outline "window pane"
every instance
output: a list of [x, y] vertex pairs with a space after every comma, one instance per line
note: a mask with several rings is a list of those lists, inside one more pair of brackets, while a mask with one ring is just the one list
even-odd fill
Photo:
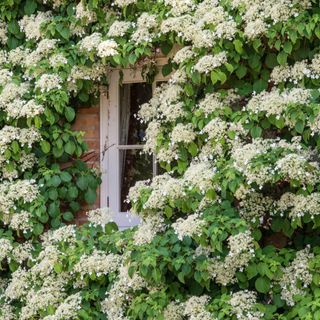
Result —
[[146, 124], [141, 124], [134, 116], [138, 111], [140, 105], [147, 102], [151, 99], [152, 95], [152, 85], [144, 83], [134, 83], [130, 84], [123, 84], [120, 88], [120, 117], [119, 122], [120, 134], [120, 138], [119, 145], [128, 145], [143, 144], [143, 139], [145, 135]]
[[152, 172], [152, 156], [145, 154], [141, 154], [141, 150], [120, 150], [120, 172], [121, 208], [121, 212], [129, 211], [130, 205], [125, 202], [127, 196], [130, 188], [138, 181], [142, 180], [151, 179], [153, 175]]

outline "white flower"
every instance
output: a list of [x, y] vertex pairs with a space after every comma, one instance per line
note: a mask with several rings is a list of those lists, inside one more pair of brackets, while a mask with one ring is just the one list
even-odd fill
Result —
[[204, 227], [206, 223], [205, 221], [201, 219], [201, 215], [196, 213], [188, 216], [184, 220], [183, 218], [179, 218], [176, 222], [172, 224], [172, 227], [177, 235], [178, 239], [182, 241], [184, 237], [188, 236], [191, 237], [196, 236], [200, 236], [202, 232], [202, 228]]
[[19, 25], [21, 30], [26, 33], [26, 37], [29, 41], [31, 39], [38, 40], [42, 37], [40, 27], [44, 24], [50, 20], [52, 16], [51, 11], [46, 11], [48, 12], [40, 12], [36, 15], [33, 14], [29, 16], [24, 16], [22, 20], [19, 21]]
[[107, 34], [108, 37], [121, 37], [125, 35], [128, 30], [132, 25], [132, 23], [131, 22], [123, 21], [119, 21], [117, 20], [113, 22], [113, 23], [110, 27]]
[[62, 80], [60, 76], [56, 74], [43, 74], [36, 82], [35, 86], [40, 89], [41, 92], [48, 92], [54, 90], [58, 90], [62, 88], [61, 84], [62, 82]]
[[87, 36], [81, 40], [78, 44], [81, 51], [91, 52], [92, 51], [97, 49], [102, 40], [102, 36], [100, 33], [96, 32], [92, 34], [88, 36]]
[[112, 214], [111, 210], [108, 208], [101, 208], [99, 209], [95, 209], [88, 212], [87, 213], [88, 221], [92, 224], [96, 226], [100, 226], [99, 225], [103, 227], [108, 223], [113, 221]]
[[226, 52], [222, 52], [212, 56], [213, 55], [208, 55], [201, 57], [194, 67], [195, 70], [201, 73], [208, 73], [211, 71], [227, 62], [227, 57]]
[[97, 55], [102, 58], [107, 57], [113, 56], [119, 53], [117, 52], [118, 44], [113, 40], [105, 40], [98, 45], [97, 51]]

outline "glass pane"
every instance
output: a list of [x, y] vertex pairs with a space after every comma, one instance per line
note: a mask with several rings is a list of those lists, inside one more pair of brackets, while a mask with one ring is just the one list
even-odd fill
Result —
[[121, 207], [121, 212], [129, 211], [130, 205], [125, 202], [127, 196], [130, 188], [138, 181], [142, 180], [151, 179], [153, 175], [152, 172], [152, 156], [145, 154], [141, 154], [141, 150], [120, 150], [120, 173]]
[[130, 145], [143, 144], [143, 139], [145, 135], [146, 124], [142, 124], [136, 119], [134, 115], [138, 112], [140, 105], [147, 102], [151, 99], [152, 95], [152, 85], [145, 83], [134, 83], [130, 84], [123, 84], [120, 88], [120, 121], [119, 125], [120, 131], [120, 138], [119, 145]]

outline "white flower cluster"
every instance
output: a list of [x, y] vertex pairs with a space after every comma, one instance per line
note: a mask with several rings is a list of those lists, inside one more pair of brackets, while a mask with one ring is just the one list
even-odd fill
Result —
[[[23, 243], [15, 245], [11, 253], [12, 254], [12, 258], [20, 264], [21, 264], [25, 261], [32, 258], [32, 252], [34, 249], [34, 248], [31, 242], [25, 242]], [[9, 263], [11, 259], [8, 259]]]
[[49, 59], [49, 62], [52, 67], [55, 68], [66, 65], [68, 62], [67, 58], [61, 53], [60, 53], [52, 55]]
[[292, 104], [304, 106], [308, 104], [311, 98], [311, 91], [307, 89], [295, 88], [289, 90], [289, 89], [282, 91], [278, 89], [274, 89], [270, 91], [263, 91], [257, 95], [253, 96], [248, 103], [244, 109], [252, 113], [256, 113], [264, 112], [268, 116], [275, 115], [278, 119], [286, 110]]
[[63, 82], [61, 78], [58, 74], [44, 74], [36, 81], [35, 86], [37, 88], [43, 93], [45, 92], [49, 92], [53, 90], [58, 90], [62, 88], [62, 82]]
[[[182, 5], [183, 2], [186, 3], [186, 1], [179, 1], [181, 6], [175, 6], [172, 11], [178, 10], [182, 7], [185, 11], [189, 7], [189, 11], [182, 15], [171, 17], [163, 21], [161, 25], [161, 32], [165, 34], [170, 32], [174, 32], [187, 41], [192, 41], [193, 47], [200, 48], [205, 47], [210, 48], [214, 45], [215, 41], [222, 38], [232, 40], [237, 30], [237, 26], [235, 22], [232, 18], [219, 3], [218, 1], [212, 0], [205, 0], [197, 5], [191, 4], [191, 1], [187, 1], [188, 5]], [[192, 12], [194, 8], [193, 15]]]
[[216, 143], [221, 142], [222, 139], [227, 140], [229, 140], [228, 133], [233, 132], [234, 132], [235, 137], [233, 138], [238, 139], [240, 135], [241, 136], [246, 136], [247, 132], [240, 123], [234, 123], [225, 121], [218, 117], [214, 118], [202, 129], [200, 133], [206, 133], [208, 137], [206, 141], [211, 140], [209, 141], [214, 142]]
[[195, 55], [195, 53], [190, 46], [185, 46], [176, 53], [173, 59], [173, 63], [174, 62], [180, 65], [181, 64], [186, 61], [193, 58]]
[[102, 58], [107, 57], [113, 56], [117, 54], [118, 54], [117, 47], [118, 49], [118, 44], [113, 40], [109, 39], [111, 40], [106, 40], [101, 42], [98, 46], [97, 51], [97, 55]]
[[227, 255], [223, 260], [219, 257], [212, 258], [208, 270], [212, 278], [218, 283], [224, 286], [237, 282], [235, 277], [237, 270], [241, 271], [247, 266], [249, 262], [254, 256], [254, 240], [251, 235], [249, 231], [246, 231], [229, 237], [228, 240], [229, 253]]
[[271, 81], [277, 84], [284, 82], [291, 82], [296, 84], [305, 78], [314, 79], [319, 79], [320, 75], [320, 70], [319, 66], [320, 62], [320, 54], [316, 54], [313, 58], [310, 63], [306, 60], [299, 61], [292, 65], [276, 66], [271, 73], [270, 77], [270, 81]]
[[206, 306], [210, 300], [210, 297], [205, 295], [201, 295], [203, 296], [194, 296], [190, 297], [187, 301], [184, 302], [184, 310], [183, 314], [189, 318], [187, 319], [194, 320], [209, 320], [213, 319], [211, 314], [207, 311], [206, 310]]
[[11, 73], [5, 72], [4, 69], [0, 71], [0, 83], [3, 87], [0, 96], [0, 109], [3, 109], [7, 114], [7, 118], [11, 118], [15, 119], [23, 117], [31, 118], [44, 112], [43, 106], [39, 104], [33, 99], [26, 101], [22, 98], [29, 90], [29, 83], [27, 82], [20, 83], [19, 85], [11, 81]]
[[32, 128], [21, 128], [5, 125], [0, 131], [0, 154], [3, 154], [7, 148], [7, 146], [11, 144], [14, 140], [18, 141], [22, 147], [26, 145], [30, 148], [31, 148], [33, 144], [41, 139], [41, 136], [38, 130], [32, 127]]
[[78, 319], [78, 312], [81, 308], [81, 304], [82, 298], [80, 293], [79, 292], [69, 296], [58, 306], [53, 315], [50, 315], [43, 318], [43, 320], [63, 320], [67, 319], [70, 320], [74, 320]]
[[86, 66], [73, 66], [67, 80], [68, 82], [68, 89], [69, 91], [73, 91], [77, 92], [78, 88], [76, 84], [78, 79], [79, 80], [91, 80], [93, 81], [100, 80], [103, 75], [106, 74], [106, 70], [104, 65], [100, 64], [94, 64], [90, 67]]
[[[319, 167], [317, 162], [312, 161], [313, 155], [312, 151], [303, 149], [297, 138], [290, 143], [284, 140], [276, 139], [260, 139], [254, 139], [250, 144], [235, 143], [232, 152], [233, 166], [245, 176], [249, 185], [255, 183], [261, 188], [266, 183], [281, 179], [285, 181], [289, 181], [293, 179], [298, 180], [302, 185], [315, 184], [319, 175]], [[270, 153], [277, 153], [277, 159], [275, 162], [270, 160], [262, 162], [258, 160], [264, 158], [269, 158]]]
[[8, 257], [8, 256], [11, 252], [13, 248], [10, 240], [9, 240], [5, 238], [1, 238], [0, 241], [1, 250], [0, 253], [0, 264], [4, 259]]
[[106, 299], [101, 304], [103, 312], [107, 315], [108, 319], [125, 319], [125, 306], [129, 304], [132, 299], [132, 292], [146, 288], [147, 284], [143, 278], [136, 273], [131, 277], [129, 276], [128, 271], [128, 266], [120, 266], [119, 271], [118, 280], [114, 283], [112, 287], [109, 291]]
[[245, 290], [241, 291], [239, 291], [232, 294], [229, 302], [232, 307], [232, 313], [235, 314], [237, 319], [242, 320], [248, 320], [246, 319], [254, 320], [258, 320], [263, 319], [264, 314], [262, 312], [256, 311], [254, 310], [257, 298], [257, 296], [256, 292]]
[[0, 72], [0, 86], [4, 87], [7, 83], [11, 81], [13, 73], [8, 69], [1, 69]]
[[163, 217], [158, 215], [153, 216], [145, 217], [139, 225], [138, 228], [133, 237], [133, 241], [135, 245], [142, 245], [146, 244], [151, 243], [156, 234], [165, 231], [166, 227]]
[[165, 309], [163, 313], [164, 315], [164, 319], [169, 320], [182, 320], [186, 317], [190, 320], [214, 320], [211, 314], [206, 310], [206, 306], [210, 300], [209, 296], [204, 295], [202, 296], [191, 296], [187, 301], [183, 302], [170, 302]]
[[306, 196], [290, 193], [289, 192], [282, 195], [281, 197], [277, 202], [275, 206], [275, 211], [280, 213], [282, 215], [287, 212], [288, 212], [290, 218], [294, 219], [298, 219], [308, 214], [313, 220], [316, 216], [320, 214], [320, 193], [316, 192]]
[[12, 228], [14, 230], [21, 230], [24, 232], [32, 229], [32, 226], [30, 222], [31, 214], [31, 213], [24, 210], [18, 213], [16, 212], [12, 215], [10, 223], [10, 228]]
[[188, 12], [196, 7], [195, 2], [192, 0], [164, 0], [164, 4], [171, 7], [170, 13], [175, 16], [178, 16], [187, 12]]
[[113, 22], [113, 23], [109, 28], [107, 35], [109, 37], [123, 37], [132, 26], [132, 22], [122, 21], [117, 20]]
[[308, 247], [305, 249], [297, 252], [295, 258], [289, 266], [283, 269], [283, 275], [279, 283], [282, 289], [281, 294], [281, 298], [286, 301], [289, 306], [295, 306], [295, 301], [294, 299], [296, 295], [304, 296], [305, 292], [305, 289], [311, 284], [312, 280], [312, 275], [309, 270], [309, 261], [315, 256], [311, 253], [309, 253], [310, 248]]
[[241, 98], [232, 90], [229, 90], [224, 98], [221, 94], [217, 93], [212, 93], [206, 94], [205, 98], [200, 101], [197, 107], [197, 109], [201, 110], [204, 113], [205, 117], [209, 117], [207, 116], [213, 113], [221, 111], [226, 106], [228, 106], [234, 103]]
[[114, 1], [115, 5], [116, 5], [120, 7], [125, 7], [131, 4], [134, 4], [138, 1], [136, 0], [116, 0]]
[[107, 223], [112, 222], [113, 222], [113, 219], [111, 210], [108, 208], [100, 208], [92, 210], [91, 210], [87, 212], [87, 219], [90, 224], [94, 226], [100, 226], [104, 227]]
[[102, 41], [102, 36], [100, 33], [96, 32], [83, 38], [78, 44], [80, 50], [86, 52], [90, 52], [96, 50], [99, 45]]
[[76, 18], [82, 20], [86, 23], [91, 23], [96, 21], [97, 17], [95, 12], [91, 11], [80, 1], [76, 7]]
[[49, 22], [52, 17], [52, 15], [50, 11], [46, 11], [48, 12], [40, 12], [36, 15], [33, 14], [29, 16], [24, 16], [22, 20], [19, 21], [19, 25], [21, 30], [25, 33], [27, 39], [30, 40], [38, 40], [42, 37], [41, 30], [41, 26], [48, 22]]
[[169, 199], [172, 201], [181, 198], [185, 195], [183, 181], [172, 177], [166, 173], [165, 174], [156, 176], [153, 180], [150, 186], [151, 193], [148, 199], [145, 203], [143, 208], [146, 210], [160, 210], [164, 208]]
[[137, 21], [137, 28], [131, 37], [131, 41], [135, 43], [140, 44], [146, 42], [151, 42], [154, 36], [153, 31], [158, 25], [157, 19], [157, 15], [151, 15], [145, 12], [140, 15]]
[[203, 228], [206, 224], [206, 223], [202, 218], [201, 220], [201, 215], [197, 213], [191, 215], [190, 216], [189, 214], [187, 218], [183, 219], [184, 218], [179, 218], [177, 221], [172, 224], [172, 227], [177, 236], [180, 241], [182, 241], [184, 237], [188, 236], [189, 237], [199, 236], [202, 234]]
[[190, 165], [185, 172], [183, 178], [185, 183], [189, 188], [190, 189], [194, 188], [199, 189], [200, 193], [204, 193], [209, 189], [214, 189], [216, 188], [212, 181], [212, 179], [216, 172], [215, 168], [211, 166], [209, 162], [205, 161], [206, 162], [199, 162], [191, 163]]
[[28, 283], [29, 279], [29, 276], [26, 270], [19, 267], [16, 271], [12, 273], [10, 282], [9, 283], [4, 293], [5, 297], [12, 300], [19, 299], [19, 298], [27, 293], [29, 285]]
[[19, 200], [25, 203], [30, 203], [34, 201], [39, 195], [39, 191], [38, 187], [33, 180], [17, 180], [13, 182], [2, 181], [0, 185], [0, 211], [4, 213], [8, 213], [11, 211], [16, 209], [16, 202]]
[[8, 41], [7, 31], [7, 27], [6, 23], [5, 23], [1, 21], [0, 22], [0, 42], [2, 45], [6, 45], [7, 39]]
[[174, 121], [178, 118], [184, 116], [183, 104], [179, 100], [183, 91], [182, 87], [174, 82], [170, 81], [169, 83], [165, 84], [158, 88], [156, 90], [153, 96], [148, 103], [143, 104], [140, 109], [137, 115], [138, 119], [142, 122], [149, 122], [153, 119], [158, 121], [156, 122]]
[[5, 104], [12, 102], [17, 98], [20, 98], [29, 91], [29, 83], [27, 82], [20, 83], [19, 85], [13, 82], [9, 82], [3, 87], [0, 95], [1, 107], [5, 109]]
[[227, 56], [226, 52], [221, 52], [215, 55], [208, 55], [201, 57], [197, 63], [195, 64], [194, 69], [195, 70], [201, 73], [206, 73], [206, 74], [219, 67], [227, 62]]
[[171, 142], [172, 144], [181, 143], [187, 144], [192, 142], [196, 137], [196, 133], [192, 124], [186, 124], [178, 123], [173, 129], [171, 133]]
[[285, 0], [232, 0], [231, 3], [234, 8], [238, 8], [245, 22], [245, 26], [244, 30], [246, 36], [250, 39], [256, 38], [264, 34], [268, 27], [270, 23], [274, 24], [274, 23], [287, 21], [290, 17], [298, 15], [301, 12], [311, 6], [311, 1]]
[[55, 230], [49, 230], [41, 236], [42, 244], [44, 246], [56, 245], [61, 242], [71, 245], [76, 241], [76, 229], [75, 225], [66, 225], [68, 226], [63, 226]]
[[73, 267], [73, 272], [80, 274], [81, 280], [87, 275], [93, 275], [93, 274], [97, 276], [106, 275], [110, 273], [115, 272], [120, 266], [122, 257], [118, 255], [114, 254], [107, 254], [103, 251], [95, 250], [90, 254], [86, 254], [81, 256], [80, 261]]
[[154, 121], [149, 122], [148, 126], [145, 132], [145, 138], [146, 142], [144, 145], [144, 150], [147, 152], [151, 153], [155, 153], [157, 147], [157, 143], [158, 137], [162, 131], [162, 129], [160, 123], [154, 120]]
[[8, 60], [11, 64], [15, 65], [19, 65], [24, 63], [25, 60], [30, 53], [30, 49], [26, 48], [22, 47], [24, 46], [20, 46], [8, 52]]
[[42, 0], [44, 4], [46, 4], [51, 3], [51, 4], [54, 9], [57, 8], [58, 8], [63, 5], [67, 3], [67, 1], [65, 0]]
[[239, 202], [240, 208], [240, 215], [247, 221], [254, 223], [258, 221], [263, 222], [261, 219], [269, 213], [272, 207], [273, 202], [272, 198], [269, 197], [257, 192], [250, 192]]
[[27, 101], [26, 101], [19, 99], [15, 99], [15, 100], [3, 106], [3, 108], [7, 114], [8, 118], [11, 118], [16, 119], [25, 117], [26, 118], [32, 118], [44, 112], [44, 107], [36, 102], [34, 99]]
[[42, 286], [39, 290], [32, 289], [27, 292], [25, 299], [26, 303], [21, 309], [20, 316], [19, 320], [28, 320], [36, 317], [39, 312], [40, 311], [48, 308], [49, 305], [57, 307], [61, 301], [65, 298], [65, 294], [63, 290], [66, 279], [61, 274], [60, 278], [54, 277], [49, 277], [44, 280], [44, 284]]

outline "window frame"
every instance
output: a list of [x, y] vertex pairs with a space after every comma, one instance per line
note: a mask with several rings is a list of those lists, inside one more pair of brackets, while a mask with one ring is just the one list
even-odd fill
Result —
[[[120, 108], [120, 73], [122, 73], [121, 84], [139, 83], [143, 83], [147, 82], [143, 79], [141, 67], [135, 69], [113, 69], [109, 75], [109, 87], [107, 93], [101, 93], [100, 98], [100, 151], [100, 163], [102, 183], [100, 187], [100, 207], [109, 207], [113, 215], [113, 219], [121, 229], [127, 228], [141, 223], [139, 217], [128, 212], [121, 212], [120, 167], [120, 163], [119, 150], [143, 149], [143, 145], [132, 145], [119, 147], [119, 136], [120, 132], [119, 128]], [[161, 70], [162, 66], [167, 63], [167, 58], [158, 58], [156, 62], [159, 71], [152, 84], [152, 92], [154, 93], [157, 82], [168, 81], [169, 76], [163, 77]], [[153, 160], [153, 172], [156, 172], [156, 162]]]

